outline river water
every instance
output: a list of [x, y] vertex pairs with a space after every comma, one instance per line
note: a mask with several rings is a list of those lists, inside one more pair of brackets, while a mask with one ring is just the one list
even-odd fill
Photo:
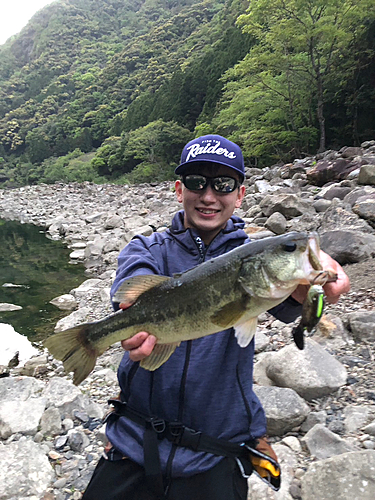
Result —
[[57, 321], [68, 313], [57, 308], [48, 302], [54, 298], [65, 293], [78, 286], [86, 279], [83, 265], [75, 264], [69, 264], [69, 255], [71, 251], [64, 246], [62, 242], [48, 239], [44, 230], [35, 226], [0, 219], [0, 303], [9, 303], [22, 306], [22, 310], [11, 312], [0, 312], [0, 323], [10, 323], [17, 332], [28, 337], [29, 341], [39, 341], [51, 334]]

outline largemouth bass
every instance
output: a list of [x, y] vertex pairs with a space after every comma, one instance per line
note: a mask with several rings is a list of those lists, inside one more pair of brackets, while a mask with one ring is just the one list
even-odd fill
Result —
[[73, 382], [77, 385], [85, 379], [95, 366], [97, 357], [115, 342], [130, 338], [140, 331], [145, 331], [156, 336], [157, 342], [151, 355], [141, 361], [141, 367], [150, 370], [155, 370], [167, 361], [181, 341], [199, 338], [233, 327], [239, 345], [243, 347], [248, 345], [255, 333], [258, 316], [285, 300], [299, 285], [315, 282], [324, 274], [319, 258], [319, 243], [316, 233], [310, 234], [293, 232], [284, 235], [267, 238], [245, 244], [225, 254], [201, 264], [183, 273], [168, 277], [156, 275], [136, 276], [124, 282], [114, 296], [114, 302], [132, 304], [127, 310], [121, 310], [99, 321], [80, 325], [53, 335], [43, 343], [55, 358], [63, 361], [65, 370], [74, 372]]

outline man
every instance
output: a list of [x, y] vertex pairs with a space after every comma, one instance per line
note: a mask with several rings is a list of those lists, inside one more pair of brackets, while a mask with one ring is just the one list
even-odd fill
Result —
[[[264, 411], [252, 388], [254, 341], [246, 348], [238, 347], [232, 328], [213, 335], [182, 343], [168, 361], [153, 373], [140, 368], [138, 362], [152, 352], [156, 338], [144, 331], [121, 343], [126, 351], [117, 373], [121, 390], [119, 403], [107, 421], [107, 435], [110, 442], [106, 457], [101, 459], [83, 498], [87, 500], [151, 499], [188, 500], [246, 500], [247, 494], [246, 463], [224, 453], [209, 453], [205, 447], [195, 446], [194, 437], [201, 435], [230, 445], [246, 443], [275, 459], [275, 454], [265, 438], [266, 422]], [[120, 254], [116, 278], [112, 288], [112, 295], [124, 280], [137, 275], [156, 274], [169, 276], [189, 269], [206, 260], [224, 253], [247, 242], [243, 221], [232, 214], [240, 206], [245, 194], [243, 156], [239, 146], [220, 136], [208, 135], [190, 141], [184, 148], [176, 173], [182, 177], [175, 184], [177, 198], [184, 208], [174, 216], [171, 229], [148, 237], [136, 236]], [[281, 321], [290, 322], [299, 317], [306, 290], [300, 286], [286, 301], [270, 311]], [[324, 286], [328, 300], [334, 302], [349, 289], [349, 281], [342, 269], [334, 260], [322, 252], [322, 263], [338, 273], [338, 281]], [[166, 432], [165, 425], [178, 422], [188, 430], [191, 440], [184, 447], [177, 443]], [[130, 304], [121, 304], [122, 309]]]

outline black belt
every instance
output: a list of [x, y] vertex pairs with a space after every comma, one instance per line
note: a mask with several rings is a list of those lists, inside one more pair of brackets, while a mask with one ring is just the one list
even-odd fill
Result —
[[249, 449], [253, 449], [255, 443], [248, 443], [236, 444], [223, 439], [215, 438], [199, 431], [194, 430], [186, 426], [179, 422], [171, 422], [155, 417], [150, 417], [132, 408], [125, 402], [116, 399], [112, 399], [107, 402], [114, 406], [114, 412], [110, 413], [109, 416], [113, 415], [126, 417], [145, 428], [144, 441], [144, 460], [145, 474], [154, 491], [160, 499], [165, 499], [158, 446], [158, 440], [166, 439], [175, 445], [186, 447], [195, 451], [199, 451], [221, 456], [239, 459], [239, 458], [246, 459], [246, 466], [242, 471], [244, 475], [249, 476], [252, 472], [252, 468], [251, 463], [248, 459], [249, 455]]

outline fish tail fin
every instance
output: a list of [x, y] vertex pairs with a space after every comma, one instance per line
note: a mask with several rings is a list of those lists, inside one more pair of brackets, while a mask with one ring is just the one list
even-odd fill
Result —
[[66, 372], [74, 372], [73, 381], [74, 385], [79, 385], [90, 373], [94, 368], [98, 355], [101, 354], [87, 338], [87, 334], [90, 324], [83, 324], [52, 335], [44, 341], [44, 345], [55, 358], [62, 361]]

